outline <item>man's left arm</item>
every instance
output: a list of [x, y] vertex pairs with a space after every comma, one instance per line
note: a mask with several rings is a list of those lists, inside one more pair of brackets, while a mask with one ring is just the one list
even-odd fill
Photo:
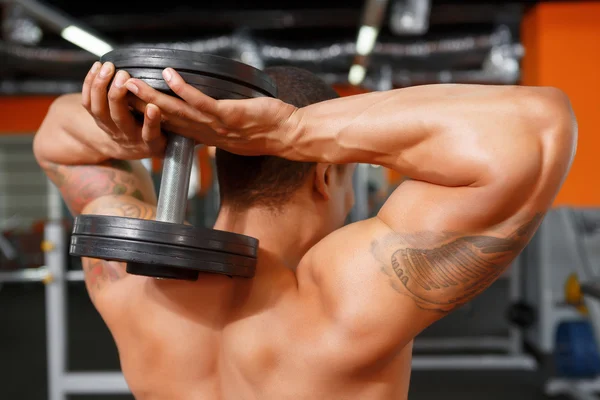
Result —
[[[153, 218], [157, 201], [155, 189], [150, 175], [140, 161], [115, 159], [108, 156], [115, 147], [82, 106], [80, 94], [72, 94], [59, 97], [52, 105], [34, 140], [34, 153], [39, 164], [49, 178], [59, 189], [66, 204], [73, 215], [92, 214], [118, 215], [127, 217], [149, 219]], [[123, 264], [92, 259], [83, 258], [83, 265], [89, 292], [93, 300], [95, 292], [107, 284], [125, 276]]]

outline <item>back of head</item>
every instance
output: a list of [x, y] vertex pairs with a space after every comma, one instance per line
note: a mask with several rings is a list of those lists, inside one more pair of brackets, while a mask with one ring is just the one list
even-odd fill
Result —
[[[301, 187], [314, 167], [314, 163], [295, 162], [272, 156], [239, 156], [217, 148], [216, 155], [217, 174], [220, 191], [221, 203], [241, 212], [252, 207], [262, 207], [277, 209], [290, 200], [295, 191]], [[338, 97], [337, 93], [328, 85], [315, 75], [298, 67], [270, 67], [264, 70], [275, 82], [278, 89], [278, 98], [287, 103], [300, 108], [316, 103]]]

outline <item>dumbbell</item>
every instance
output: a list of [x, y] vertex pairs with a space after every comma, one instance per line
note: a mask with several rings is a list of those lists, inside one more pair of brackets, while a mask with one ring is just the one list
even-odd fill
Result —
[[[201, 227], [194, 227], [184, 223], [188, 191], [195, 144], [193, 140], [167, 132], [168, 138], [164, 160], [155, 221], [115, 216], [82, 215], [75, 218], [69, 253], [74, 256], [97, 258], [105, 260], [127, 262], [127, 273], [160, 278], [187, 280], [197, 280], [200, 272], [214, 273], [249, 278], [254, 277], [258, 244], [258, 240], [248, 236]], [[162, 77], [162, 69], [169, 67], [174, 68], [186, 82], [214, 99], [243, 99], [261, 97], [276, 97], [276, 86], [269, 76], [257, 69], [245, 64], [222, 57], [187, 51], [167, 49], [125, 48], [111, 51], [102, 57], [101, 62], [112, 62], [117, 70], [124, 69], [134, 78], [141, 79], [157, 90], [175, 96]]]

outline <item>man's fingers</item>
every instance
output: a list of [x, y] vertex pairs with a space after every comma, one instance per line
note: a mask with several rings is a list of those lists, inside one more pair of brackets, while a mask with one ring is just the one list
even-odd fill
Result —
[[218, 101], [206, 95], [192, 86], [186, 83], [180, 75], [173, 68], [167, 68], [162, 72], [163, 77], [171, 89], [180, 97], [197, 110], [216, 116], [218, 110], [217, 109]]
[[127, 96], [129, 93], [127, 89], [124, 85], [129, 78], [129, 74], [125, 71], [122, 70], [117, 72], [114, 80], [108, 93], [109, 110], [111, 118], [120, 131], [125, 133], [130, 141], [140, 141], [139, 135], [140, 133], [137, 123], [129, 110]]
[[161, 155], [164, 151], [166, 144], [166, 139], [161, 130], [161, 111], [155, 104], [148, 104], [145, 111], [144, 122], [142, 129], [142, 138], [153, 155]]
[[93, 116], [109, 126], [110, 115], [107, 95], [109, 82], [114, 73], [114, 65], [108, 62], [103, 64], [91, 85], [91, 112]]
[[126, 85], [127, 89], [144, 102], [149, 104], [153, 104], [159, 107], [162, 112], [164, 117], [170, 121], [178, 119], [182, 120], [177, 124], [204, 123], [210, 123], [215, 119], [210, 114], [199, 111], [183, 100], [157, 91], [141, 80], [132, 78], [127, 81]]
[[131, 94], [127, 96], [127, 100], [128, 106], [135, 110], [141, 114], [144, 114], [148, 103], [140, 99], [136, 96], [132, 94]]
[[144, 122], [144, 126], [142, 132], [142, 138], [145, 142], [149, 142], [154, 140], [162, 136], [160, 128], [161, 116], [160, 118], [161, 113], [159, 108], [152, 104], [147, 104], [145, 111]]
[[94, 80], [101, 66], [101, 62], [95, 62], [92, 66], [85, 78], [83, 85], [82, 92], [82, 104], [85, 109], [89, 112], [91, 112], [91, 87]]
[[156, 104], [158, 98], [161, 93], [155, 90], [142, 80], [134, 78], [131, 78], [126, 81], [125, 86], [131, 93], [140, 99], [147, 103]]

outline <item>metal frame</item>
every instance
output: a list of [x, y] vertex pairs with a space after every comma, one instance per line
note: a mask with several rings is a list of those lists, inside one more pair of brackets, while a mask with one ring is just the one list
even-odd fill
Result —
[[412, 370], [534, 370], [538, 367], [535, 360], [525, 355], [488, 355], [482, 354], [480, 355], [462, 355], [440, 356], [418, 356], [412, 358]]
[[67, 400], [67, 396], [71, 394], [127, 394], [131, 393], [121, 372], [68, 372], [67, 367], [67, 358], [68, 344], [66, 303], [67, 299], [67, 282], [72, 281], [80, 282], [84, 280], [83, 271], [66, 271], [67, 256], [64, 250], [66, 246], [65, 240], [66, 234], [62, 221], [63, 213], [62, 199], [58, 190], [52, 183], [48, 182], [48, 219], [45, 228], [42, 246], [45, 252], [45, 265], [39, 268], [0, 273], [0, 282], [45, 282], [46, 337], [47, 347], [48, 400]]
[[577, 241], [573, 227], [566, 215], [568, 208], [555, 208], [548, 213], [539, 229], [526, 250], [527, 256], [526, 301], [534, 306], [537, 311], [537, 323], [528, 330], [526, 339], [540, 354], [551, 355], [554, 350], [554, 337], [558, 324], [563, 320], [580, 320], [585, 319], [575, 308], [565, 303], [563, 283], [571, 272], [575, 272], [576, 264], [581, 263], [581, 256], [577, 249]]
[[[556, 210], [557, 217], [560, 222], [562, 238], [568, 245], [568, 247], [572, 252], [571, 256], [574, 261], [574, 270], [577, 274], [580, 281], [584, 282], [596, 279], [600, 276], [600, 270], [589, 263], [585, 247], [581, 245], [581, 221], [581, 211], [565, 207]], [[552, 378], [546, 381], [544, 388], [545, 394], [549, 396], [563, 395], [575, 400], [600, 400], [600, 377], [592, 379]], [[588, 309], [589, 319], [592, 324], [598, 345], [600, 342], [600, 301], [589, 294], [584, 294], [584, 302]], [[546, 237], [540, 250], [540, 257], [544, 257], [550, 243]], [[558, 322], [560, 314], [554, 313], [554, 323]], [[551, 308], [546, 311], [551, 314]]]
[[545, 395], [552, 396], [564, 395], [575, 400], [598, 400], [600, 397], [599, 397], [593, 393], [600, 393], [600, 379], [578, 380], [563, 378], [555, 378], [547, 381], [544, 388]]
[[67, 400], [67, 394], [113, 393], [130, 393], [122, 373], [75, 373], [67, 371], [66, 362], [68, 347], [66, 300], [67, 296], [67, 280], [83, 281], [83, 272], [73, 273], [67, 273], [66, 268], [67, 264], [64, 241], [66, 236], [62, 222], [63, 212], [62, 200], [59, 191], [50, 181], [48, 187], [48, 208], [49, 220], [44, 231], [44, 238], [46, 250], [45, 261], [48, 275], [44, 279], [46, 286], [46, 313], [47, 335], [48, 382], [49, 400]]

